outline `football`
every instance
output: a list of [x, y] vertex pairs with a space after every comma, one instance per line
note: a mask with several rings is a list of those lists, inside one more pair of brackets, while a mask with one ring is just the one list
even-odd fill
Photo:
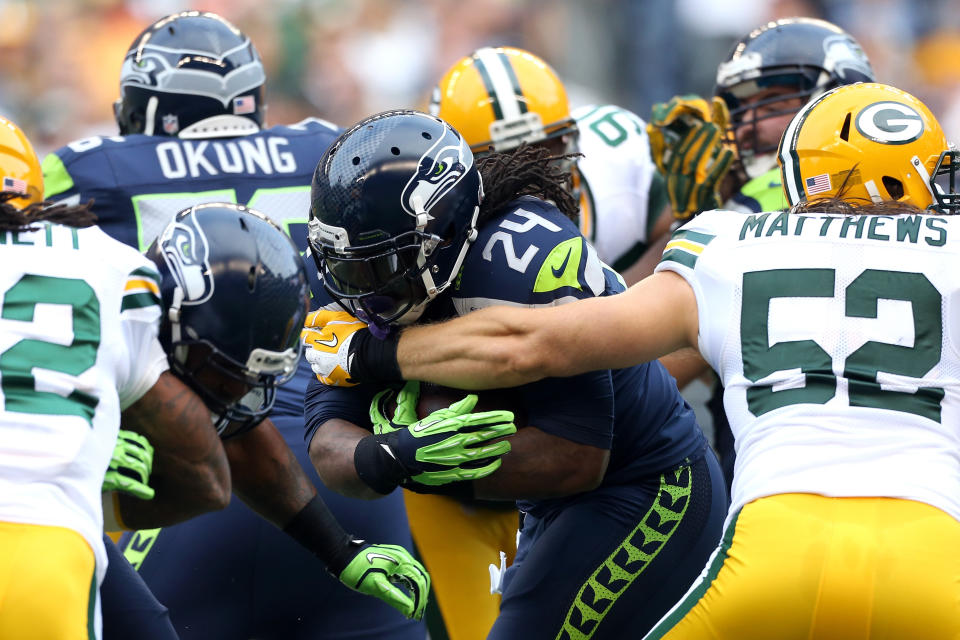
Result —
[[[435, 411], [446, 408], [462, 399], [469, 393], [475, 393], [478, 397], [478, 402], [473, 412], [497, 410], [508, 410], [514, 412], [514, 421], [518, 429], [526, 425], [526, 413], [523, 405], [521, 393], [516, 389], [502, 389], [479, 391], [466, 391], [429, 383], [421, 383], [421, 391], [417, 407], [418, 418], [422, 419]], [[390, 403], [390, 410], [395, 409], [395, 400]]]

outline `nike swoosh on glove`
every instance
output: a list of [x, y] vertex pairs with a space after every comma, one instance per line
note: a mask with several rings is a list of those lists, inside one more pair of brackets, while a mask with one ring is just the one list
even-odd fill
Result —
[[382, 544], [369, 544], [362, 547], [339, 575], [340, 581], [349, 588], [381, 600], [399, 611], [408, 618], [419, 620], [423, 617], [430, 588], [430, 578], [425, 568], [404, 548], [396, 545]]
[[356, 382], [350, 380], [350, 365], [351, 361], [350, 346], [358, 331], [369, 331], [366, 324], [345, 311], [334, 311], [321, 309], [308, 314], [301, 335], [301, 340], [306, 347], [305, 357], [320, 382], [329, 386], [355, 386]]

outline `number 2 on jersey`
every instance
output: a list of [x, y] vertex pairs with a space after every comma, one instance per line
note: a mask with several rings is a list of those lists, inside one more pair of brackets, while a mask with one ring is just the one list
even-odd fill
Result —
[[[67, 394], [39, 388], [32, 370], [41, 369], [76, 377], [95, 365], [100, 341], [100, 305], [93, 287], [83, 280], [26, 274], [4, 293], [1, 317], [6, 320], [33, 324], [27, 331], [31, 334], [64, 339], [59, 341], [29, 338], [21, 339], [0, 354], [0, 373], [2, 377], [3, 409], [7, 411], [36, 414], [81, 416], [92, 426], [93, 415], [99, 401], [97, 397], [74, 388]], [[38, 305], [62, 305], [70, 307], [71, 319], [70, 326], [60, 326], [47, 317], [43, 319], [37, 317]], [[58, 386], [63, 386], [67, 381], [58, 381]]]
[[[924, 274], [867, 269], [844, 289], [845, 316], [851, 318], [878, 318], [878, 299], [909, 301], [912, 310], [914, 333], [913, 347], [869, 340], [846, 358], [842, 376], [848, 380], [849, 402], [851, 406], [869, 407], [912, 413], [939, 422], [944, 390], [938, 387], [919, 387], [916, 392], [895, 391], [882, 388], [876, 377], [881, 372], [920, 379], [939, 363], [943, 334], [941, 310], [942, 296]], [[813, 340], [792, 340], [769, 344], [769, 307], [772, 299], [781, 297], [834, 298], [835, 269], [780, 269], [745, 273], [743, 277], [741, 317], [741, 335], [744, 376], [754, 382], [780, 371], [799, 368], [805, 377], [805, 387], [773, 391], [773, 385], [754, 386], [747, 390], [748, 408], [755, 417], [784, 406], [803, 403], [824, 404], [836, 395], [837, 377], [833, 372], [831, 356]]]

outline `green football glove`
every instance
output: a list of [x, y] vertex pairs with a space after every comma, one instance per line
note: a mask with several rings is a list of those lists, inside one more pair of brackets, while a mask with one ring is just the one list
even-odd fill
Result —
[[118, 434], [116, 445], [104, 479], [102, 491], [117, 491], [129, 494], [140, 499], [147, 500], [153, 499], [155, 493], [148, 483], [152, 469], [154, 449], [147, 439], [141, 435], [130, 431], [121, 429]]
[[388, 544], [369, 544], [362, 547], [339, 575], [340, 581], [349, 588], [381, 600], [398, 610], [406, 617], [420, 620], [424, 613], [430, 588], [430, 578], [425, 568], [402, 547]]
[[719, 187], [736, 156], [735, 147], [725, 140], [729, 123], [729, 113], [725, 103], [720, 97], [714, 97], [710, 103], [694, 94], [673, 97], [669, 102], [654, 104], [651, 119], [647, 126], [652, 156], [659, 170], [666, 179], [668, 194], [675, 217], [681, 220], [689, 219], [702, 211], [717, 208], [722, 204]]
[[[445, 408], [434, 412], [421, 420], [417, 419], [416, 407], [419, 399], [419, 382], [408, 382], [400, 391], [388, 390], [379, 393], [372, 401], [370, 415], [374, 428], [374, 437], [379, 446], [374, 449], [364, 448], [378, 454], [383, 462], [383, 455], [388, 456], [392, 473], [398, 475], [401, 485], [406, 479], [424, 485], [435, 486], [459, 481], [483, 478], [497, 470], [502, 464], [501, 456], [509, 452], [512, 447], [508, 441], [491, 442], [516, 433], [513, 412], [502, 410], [472, 413], [479, 398], [473, 393]], [[386, 417], [386, 401], [396, 393], [397, 405], [392, 417]], [[363, 461], [356, 459], [359, 471]]]
[[[420, 381], [406, 381], [401, 389], [388, 388], [376, 394], [371, 402], [370, 411], [370, 418], [376, 435], [387, 434], [409, 426], [418, 421], [417, 409], [420, 393]], [[395, 400], [396, 404], [392, 417], [388, 417], [389, 411], [389, 404], [390, 400]]]

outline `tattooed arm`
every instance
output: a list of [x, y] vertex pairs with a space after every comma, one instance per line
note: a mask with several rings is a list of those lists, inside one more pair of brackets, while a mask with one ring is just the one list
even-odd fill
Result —
[[148, 501], [117, 493], [120, 515], [125, 526], [134, 529], [167, 526], [206, 512], [224, 508], [229, 502], [231, 490], [230, 476], [226, 454], [212, 423], [208, 409], [198, 397], [169, 371], [162, 373], [155, 385], [139, 400], [122, 413], [122, 427], [145, 436], [155, 449], [153, 470], [150, 479], [150, 486], [155, 489], [155, 497]]
[[237, 495], [256, 512], [279, 527], [284, 528], [316, 494], [315, 488], [274, 424], [268, 418], [250, 431], [226, 441], [224, 445], [230, 464], [233, 486]]

